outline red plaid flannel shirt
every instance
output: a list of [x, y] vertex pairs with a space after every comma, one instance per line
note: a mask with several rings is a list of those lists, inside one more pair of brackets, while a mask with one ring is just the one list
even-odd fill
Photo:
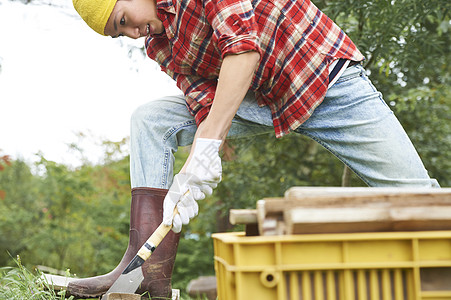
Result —
[[179, 87], [184, 93], [188, 109], [198, 124], [207, 116], [214, 97], [222, 59], [228, 54], [237, 54], [249, 51], [258, 51], [262, 57], [255, 72], [250, 88], [255, 91], [259, 106], [268, 105], [271, 109], [276, 136], [280, 137], [295, 129], [308, 119], [318, 105], [322, 102], [328, 87], [329, 63], [338, 58], [360, 61], [365, 59], [347, 35], [309, 0], [191, 0], [157, 0], [157, 13], [164, 26], [165, 30], [164, 34], [147, 37], [145, 43], [148, 56], [160, 64], [162, 70], [174, 79]]

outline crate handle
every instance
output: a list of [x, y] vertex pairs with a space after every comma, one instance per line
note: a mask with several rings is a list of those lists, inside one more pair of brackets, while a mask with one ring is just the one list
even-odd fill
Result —
[[269, 269], [262, 271], [262, 273], [260, 275], [260, 280], [263, 285], [264, 286], [270, 288], [274, 288], [278, 283], [280, 279], [280, 272], [278, 272], [274, 269]]

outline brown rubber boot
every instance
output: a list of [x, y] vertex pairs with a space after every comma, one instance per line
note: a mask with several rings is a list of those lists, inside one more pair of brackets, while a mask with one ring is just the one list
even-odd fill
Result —
[[[162, 222], [163, 210], [163, 200], [168, 191], [165, 189], [145, 188], [132, 188], [132, 195], [130, 219], [130, 234], [128, 247], [120, 263], [114, 270], [109, 273], [104, 275], [76, 280], [69, 283], [67, 291], [72, 295], [85, 298], [97, 297], [107, 292], [110, 287], [137, 253], [139, 249]], [[172, 288], [171, 287], [171, 278], [180, 235], [175, 233], [171, 230], [156, 249], [148, 260], [143, 264], [142, 268], [144, 276], [144, 279], [136, 294], [142, 294], [148, 291], [152, 299], [171, 299]]]

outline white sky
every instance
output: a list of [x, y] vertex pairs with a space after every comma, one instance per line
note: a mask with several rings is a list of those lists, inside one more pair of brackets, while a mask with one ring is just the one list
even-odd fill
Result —
[[[42, 151], [46, 159], [76, 165], [77, 161], [75, 156], [67, 151], [67, 144], [77, 141], [75, 132], [82, 132], [116, 142], [129, 135], [129, 119], [134, 109], [141, 104], [165, 95], [180, 93], [171, 79], [160, 71], [156, 63], [147, 58], [137, 55], [133, 58], [129, 58], [126, 43], [140, 47], [145, 40], [134, 41], [126, 38], [114, 39], [100, 36], [89, 28], [78, 16], [72, 6], [71, 0], [63, 0], [53, 1], [57, 6], [35, 3], [25, 5], [18, 1], [0, 0], [0, 144], [1, 154], [8, 154], [15, 158], [22, 157], [29, 161], [36, 160], [35, 152]], [[88, 157], [95, 162], [100, 158], [94, 146], [87, 145]]]

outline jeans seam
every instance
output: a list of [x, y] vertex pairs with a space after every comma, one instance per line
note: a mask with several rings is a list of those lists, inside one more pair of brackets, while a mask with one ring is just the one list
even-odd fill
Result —
[[167, 186], [168, 180], [169, 171], [168, 168], [169, 163], [168, 163], [170, 155], [170, 150], [166, 145], [167, 140], [175, 133], [179, 131], [182, 128], [190, 126], [194, 124], [196, 124], [194, 120], [189, 120], [171, 127], [163, 136], [162, 143], [164, 146], [163, 170], [163, 175], [161, 179], [161, 186], [163, 187]]
[[166, 146], [164, 150], [163, 167], [163, 175], [161, 179], [161, 187], [165, 187], [167, 186], [168, 178], [168, 166], [169, 152], [167, 147]]
[[195, 124], [195, 120], [190, 120], [185, 122], [175, 125], [177, 126], [172, 126], [165, 134], [163, 137], [163, 141], [164, 143], [171, 137], [173, 133], [178, 131], [181, 128], [189, 126], [187, 125], [191, 125]]
[[377, 93], [378, 95], [379, 100], [389, 109], [392, 114], [393, 112], [389, 106], [385, 101], [382, 96], [382, 93], [378, 91], [374, 85], [366, 76], [362, 76], [362, 78], [370, 87], [373, 92], [373, 93]]
[[322, 146], [328, 151], [332, 154], [345, 165], [351, 169], [361, 180], [369, 186], [370, 186], [369, 182], [357, 171], [353, 168], [346, 162], [334, 151], [333, 151], [331, 147], [330, 147], [325, 143], [319, 139], [318, 139], [304, 130], [302, 129], [296, 132], [304, 135], [312, 139], [318, 143]]

